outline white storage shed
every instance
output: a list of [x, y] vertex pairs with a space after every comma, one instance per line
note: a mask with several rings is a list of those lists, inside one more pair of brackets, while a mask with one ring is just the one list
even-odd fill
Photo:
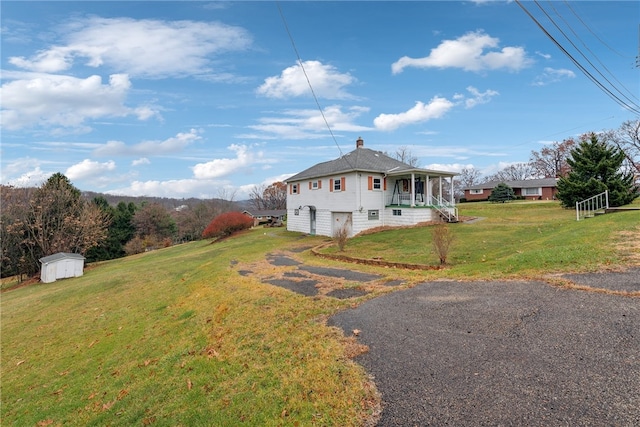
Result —
[[49, 283], [54, 282], [58, 279], [74, 277], [79, 277], [83, 275], [85, 257], [78, 254], [61, 252], [59, 253], [44, 257], [39, 259], [42, 265], [41, 270], [41, 281], [44, 283]]

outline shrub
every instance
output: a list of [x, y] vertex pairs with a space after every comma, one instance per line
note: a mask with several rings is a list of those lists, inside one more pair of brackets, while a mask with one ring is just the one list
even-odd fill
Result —
[[346, 245], [348, 239], [349, 229], [346, 225], [341, 226], [343, 227], [338, 228], [335, 232], [333, 237], [337, 244], [340, 252], [344, 251], [344, 249]]
[[202, 238], [218, 238], [228, 236], [240, 230], [251, 228], [253, 225], [253, 218], [240, 212], [230, 212], [224, 213], [214, 218], [205, 229], [202, 234]]
[[447, 264], [446, 262], [451, 244], [452, 244], [454, 236], [446, 223], [441, 223], [434, 226], [432, 232], [433, 242], [433, 246], [437, 256], [438, 256], [441, 265]]
[[507, 201], [515, 199], [514, 191], [511, 187], [504, 183], [500, 183], [493, 189], [491, 194], [488, 199], [491, 202], [495, 202], [504, 203]]

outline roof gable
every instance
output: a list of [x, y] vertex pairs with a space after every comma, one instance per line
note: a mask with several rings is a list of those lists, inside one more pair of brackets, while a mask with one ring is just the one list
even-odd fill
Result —
[[466, 188], [470, 190], [473, 189], [491, 189], [495, 187], [500, 183], [504, 183], [512, 188], [520, 188], [543, 187], [556, 187], [558, 179], [556, 178], [543, 178], [541, 179], [515, 180], [511, 181], [504, 181], [498, 180], [494, 181], [490, 181], [483, 183], [474, 185]]
[[417, 168], [390, 157], [382, 152], [362, 147], [359, 147], [354, 150], [342, 156], [337, 159], [317, 164], [287, 179], [287, 182], [297, 181], [305, 179], [318, 178], [359, 171], [387, 174], [391, 172], [395, 175], [405, 172], [418, 171], [437, 173], [445, 175], [457, 175], [454, 173], [439, 171], [429, 171], [425, 169]]
[[44, 263], [48, 263], [59, 260], [66, 259], [71, 259], [86, 260], [84, 259], [86, 258], [79, 254], [71, 253], [67, 253], [62, 252], [58, 253], [40, 258], [39, 261], [44, 264]]

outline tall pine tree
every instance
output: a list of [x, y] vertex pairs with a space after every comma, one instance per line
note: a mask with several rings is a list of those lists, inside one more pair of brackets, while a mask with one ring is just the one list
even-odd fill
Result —
[[572, 169], [567, 176], [560, 178], [557, 185], [558, 189], [557, 198], [561, 201], [563, 206], [570, 208], [575, 207], [576, 202], [584, 200], [608, 190], [609, 194], [609, 203], [612, 207], [625, 205], [631, 203], [636, 197], [640, 196], [640, 188], [634, 185], [634, 177], [632, 173], [624, 173], [621, 168], [626, 155], [618, 148], [599, 140], [597, 135], [593, 133], [582, 140], [576, 148], [572, 149], [570, 157], [566, 161]]

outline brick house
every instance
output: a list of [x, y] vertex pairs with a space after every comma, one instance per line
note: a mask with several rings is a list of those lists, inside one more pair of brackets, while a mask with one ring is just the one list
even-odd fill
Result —
[[504, 183], [513, 189], [516, 196], [529, 200], [554, 200], [557, 192], [557, 178], [545, 178], [541, 179], [534, 179], [510, 181], [491, 181], [464, 188], [465, 197], [467, 201], [472, 201], [487, 200], [491, 193], [494, 187], [501, 183]]

